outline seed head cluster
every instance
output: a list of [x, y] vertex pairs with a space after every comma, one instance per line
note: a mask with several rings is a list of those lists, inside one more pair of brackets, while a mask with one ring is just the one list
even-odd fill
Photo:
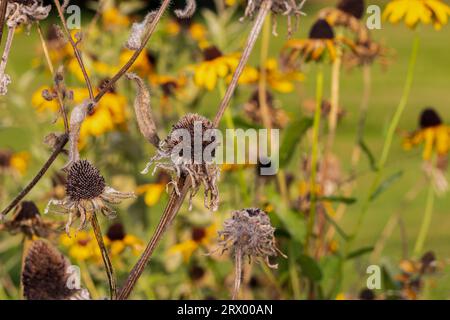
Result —
[[66, 193], [72, 201], [89, 200], [94, 199], [102, 194], [106, 186], [105, 181], [99, 170], [86, 160], [81, 160], [76, 162], [70, 167], [67, 179], [66, 189]]

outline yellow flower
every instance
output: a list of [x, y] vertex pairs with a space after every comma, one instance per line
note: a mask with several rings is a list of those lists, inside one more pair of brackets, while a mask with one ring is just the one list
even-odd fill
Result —
[[[142, 51], [139, 55], [134, 63], [130, 69], [130, 71], [134, 71], [138, 73], [142, 76], [146, 76], [154, 71], [154, 67], [151, 60], [150, 55], [147, 51]], [[134, 51], [127, 49], [125, 49], [120, 55], [120, 67], [117, 68], [117, 70], [126, 63], [128, 62], [134, 53]]]
[[225, 4], [228, 6], [232, 6], [236, 4], [237, 2], [237, 0], [225, 0]]
[[193, 66], [194, 77], [194, 81], [197, 86], [212, 91], [216, 87], [218, 80], [225, 79], [234, 72], [239, 62], [239, 54], [222, 55], [222, 54], [218, 48], [212, 46], [203, 50], [204, 60], [200, 63]]
[[174, 254], [181, 253], [183, 257], [183, 261], [187, 263], [194, 252], [201, 247], [209, 245], [217, 235], [217, 228], [215, 223], [206, 228], [192, 228], [191, 238], [173, 246], [169, 250], [169, 254]]
[[[74, 57], [73, 57], [69, 59], [68, 66], [67, 65], [69, 72], [75, 76], [77, 80], [82, 82], [86, 80], [83, 79], [85, 79], [81, 68], [76, 58]], [[88, 69], [86, 71], [89, 77], [91, 76], [91, 74]]]
[[179, 34], [181, 30], [181, 28], [179, 24], [174, 20], [170, 20], [166, 25], [166, 30], [170, 35], [175, 36]]
[[300, 58], [301, 61], [322, 61], [328, 53], [328, 55], [331, 61], [334, 61], [336, 57], [336, 41], [333, 30], [326, 20], [322, 19], [318, 19], [312, 27], [308, 39], [294, 39], [288, 40], [284, 47], [284, 51], [288, 50], [288, 54], [286, 55], [287, 63], [288, 64], [296, 65], [294, 61]]
[[186, 86], [187, 82], [186, 76], [184, 75], [172, 76], [168, 75], [150, 74], [149, 79], [150, 83], [161, 88], [162, 92], [165, 97], [173, 96], [183, 88]]
[[414, 29], [419, 23], [428, 24], [433, 24], [436, 30], [438, 30], [448, 23], [448, 17], [450, 14], [450, 7], [440, 0], [392, 0], [387, 6], [383, 14], [383, 18], [394, 24], [404, 20], [404, 22], [409, 28]]
[[142, 251], [144, 242], [135, 236], [128, 234], [126, 234], [123, 226], [121, 223], [117, 223], [110, 226], [104, 239], [105, 245], [108, 247], [112, 257], [118, 256], [122, 254], [128, 247], [134, 255], [138, 255]]
[[439, 156], [446, 156], [450, 150], [450, 126], [444, 125], [439, 116], [433, 109], [429, 108], [423, 111], [420, 117], [420, 129], [406, 137], [403, 142], [403, 147], [408, 150], [417, 145], [424, 144], [424, 148], [422, 156], [424, 160], [431, 160], [434, 152]]
[[30, 156], [28, 152], [20, 152], [12, 154], [12, 155], [10, 159], [10, 164], [11, 168], [14, 168], [19, 174], [23, 175], [25, 174], [29, 164]]
[[68, 249], [69, 256], [78, 261], [84, 261], [93, 260], [99, 262], [101, 258], [101, 253], [96, 241], [94, 233], [91, 231], [79, 231], [77, 232], [72, 232], [70, 237], [65, 233], [60, 236], [60, 243]]
[[157, 180], [156, 182], [143, 185], [139, 186], [136, 191], [136, 194], [139, 195], [145, 194], [144, 199], [147, 206], [151, 207], [158, 203], [166, 187], [166, 185], [171, 179], [168, 174], [162, 172], [158, 174]]
[[116, 7], [110, 7], [103, 11], [102, 16], [102, 21], [104, 26], [110, 29], [112, 28], [125, 27], [129, 26], [130, 22], [130, 19], [126, 16], [121, 13], [120, 12]]
[[57, 101], [55, 99], [51, 101], [47, 101], [42, 95], [42, 91], [47, 90], [51, 93], [55, 93], [53, 89], [47, 86], [41, 86], [32, 94], [32, 98], [31, 102], [33, 107], [39, 112], [44, 112], [42, 111], [49, 110], [55, 112], [59, 110], [59, 106]]

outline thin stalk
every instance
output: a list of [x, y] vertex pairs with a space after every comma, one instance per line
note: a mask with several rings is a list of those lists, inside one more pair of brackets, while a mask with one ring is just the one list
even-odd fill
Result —
[[239, 295], [240, 288], [243, 275], [242, 270], [242, 255], [241, 250], [242, 249], [238, 248], [235, 253], [235, 274], [234, 287], [232, 296], [232, 300], [237, 300]]
[[126, 300], [130, 295], [138, 280], [142, 274], [152, 255], [156, 247], [167, 229], [171, 224], [182, 204], [188, 192], [190, 185], [190, 180], [182, 178], [178, 184], [178, 187], [180, 191], [180, 196], [173, 190], [157, 227], [148, 244], [143, 253], [134, 267], [122, 288], [120, 289], [117, 300]]
[[87, 288], [92, 299], [95, 300], [99, 298], [100, 296], [95, 285], [85, 261], [81, 261], [76, 262], [80, 265], [81, 273], [81, 275], [83, 279], [83, 281]]
[[103, 237], [99, 223], [96, 214], [94, 213], [91, 218], [91, 223], [99, 248], [101, 252], [103, 261], [107, 274], [110, 291], [110, 296], [111, 300], [115, 300], [117, 296], [117, 287], [115, 274], [114, 269], [111, 262], [108, 251], [104, 243]]
[[33, 179], [29, 183], [11, 202], [0, 214], [0, 220], [7, 214], [27, 195], [34, 187], [45, 174], [50, 167], [64, 148], [68, 140], [68, 134], [63, 135], [59, 144], [55, 149], [49, 158]]
[[0, 76], [3, 76], [5, 73], [6, 67], [8, 60], [15, 32], [16, 27], [8, 27], [8, 31], [7, 38], [4, 50], [1, 58], [0, 67]]
[[316, 211], [316, 187], [317, 167], [319, 144], [320, 123], [321, 117], [321, 109], [323, 94], [323, 83], [324, 79], [323, 74], [323, 65], [319, 63], [318, 67], [316, 81], [316, 105], [313, 126], [312, 148], [311, 155], [311, 172], [310, 185], [311, 205], [309, 216], [308, 218], [307, 231], [305, 243], [305, 251], [308, 251], [308, 246], [313, 233]]
[[342, 61], [342, 49], [339, 45], [337, 53], [336, 58], [333, 62], [332, 69], [331, 92], [331, 107], [328, 122], [329, 130], [327, 143], [326, 148], [326, 155], [331, 151], [335, 138], [338, 118], [338, 112], [340, 93], [340, 76]]
[[266, 0], [261, 4], [260, 9], [248, 37], [246, 45], [237, 67], [234, 73], [231, 81], [223, 98], [213, 123], [216, 128], [219, 124], [221, 119], [226, 109], [227, 108], [236, 88], [239, 79], [247, 63], [251, 53], [261, 31], [265, 18], [269, 12], [271, 8], [272, 4], [272, 0]]
[[6, 12], [7, 8], [8, 0], [1, 0], [0, 9], [0, 45], [1, 45], [3, 33], [3, 30], [5, 22], [6, 16]]
[[163, 14], [169, 5], [172, 0], [164, 0], [151, 23], [149, 29], [140, 46], [138, 50], [135, 51], [129, 60], [107, 83], [99, 93], [95, 97], [93, 102], [98, 103], [105, 93], [106, 94], [114, 85], [129, 69], [134, 63], [137, 59], [146, 46], [149, 40], [153, 34]]
[[63, 10], [59, 1], [60, 0], [54, 0], [55, 5], [57, 9], [60, 19], [69, 42], [71, 45], [74, 52], [74, 54], [79, 65], [86, 83], [87, 88], [89, 92], [90, 99], [94, 99], [94, 97], [92, 85], [84, 64], [81, 53], [80, 52], [77, 46], [77, 43], [75, 43], [68, 28], [67, 23], [64, 16]]
[[414, 247], [413, 256], [417, 257], [421, 254], [430, 228], [433, 210], [434, 204], [434, 194], [435, 194], [432, 182], [430, 181], [425, 211], [423, 219], [419, 233]]
[[414, 75], [415, 67], [417, 60], [418, 53], [420, 42], [419, 34], [416, 34], [413, 44], [406, 80], [402, 96], [400, 102], [390, 123], [386, 138], [378, 165], [378, 171], [369, 191], [368, 195], [363, 205], [352, 236], [352, 239], [356, 238], [357, 234], [360, 229], [369, 207], [372, 195], [378, 187], [383, 175], [383, 170], [387, 161], [397, 126], [406, 107], [412, 86]]

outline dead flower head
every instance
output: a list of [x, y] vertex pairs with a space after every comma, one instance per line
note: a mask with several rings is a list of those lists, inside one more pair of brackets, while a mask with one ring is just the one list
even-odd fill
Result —
[[[218, 210], [219, 198], [219, 190], [217, 186], [217, 182], [220, 174], [220, 169], [212, 158], [214, 157], [217, 144], [214, 134], [214, 127], [212, 122], [204, 117], [197, 114], [187, 114], [174, 125], [168, 137], [164, 140], [160, 141], [156, 155], [152, 157], [146, 167], [142, 172], [144, 174], [148, 173], [151, 166], [155, 163], [153, 174], [159, 168], [174, 172], [176, 177], [168, 184], [172, 184], [178, 194], [177, 182], [179, 178], [186, 177], [191, 179], [190, 208], [192, 207], [192, 198], [198, 192], [200, 185], [203, 184], [205, 191], [205, 207], [213, 211]], [[208, 150], [210, 153], [211, 159], [205, 159]]]
[[[292, 34], [293, 30], [297, 28], [298, 22], [300, 16], [305, 15], [301, 10], [305, 4], [306, 0], [271, 0], [271, 10], [274, 15], [280, 15], [287, 16], [288, 22], [288, 33], [289, 37]], [[248, 0], [245, 12], [244, 18], [249, 17], [253, 17], [255, 13], [259, 11], [261, 7], [268, 0]], [[273, 34], [277, 36], [277, 23], [274, 17], [273, 24]], [[295, 28], [292, 27], [292, 17], [296, 18], [295, 19]]]
[[[274, 102], [274, 98], [271, 92], [267, 90], [266, 95], [267, 104], [269, 111], [271, 122], [272, 128], [284, 128], [289, 121], [289, 117], [283, 109], [275, 107]], [[244, 112], [253, 122], [258, 124], [262, 124], [263, 120], [262, 121], [261, 107], [259, 101], [259, 93], [256, 89], [251, 96], [248, 102], [244, 104]]]
[[90, 299], [89, 293], [86, 289], [80, 288], [76, 280], [71, 278], [70, 263], [57, 249], [45, 241], [38, 240], [33, 242], [26, 256], [22, 273], [22, 280], [24, 291], [24, 295], [27, 300], [86, 300]]
[[70, 228], [74, 220], [79, 217], [81, 220], [78, 231], [85, 227], [86, 221], [91, 219], [92, 215], [100, 212], [109, 218], [115, 218], [115, 212], [110, 206], [110, 204], [118, 204], [125, 199], [134, 198], [134, 193], [122, 193], [106, 185], [105, 181], [99, 170], [86, 160], [78, 160], [71, 165], [68, 172], [66, 187], [66, 197], [62, 200], [50, 200], [44, 213], [51, 211], [58, 214], [68, 214], [69, 216], [66, 226], [66, 233], [69, 234]]
[[11, 220], [6, 222], [0, 226], [0, 231], [4, 230], [14, 235], [14, 234], [23, 233], [26, 237], [31, 238], [35, 237], [48, 238], [52, 234], [58, 233], [58, 230], [61, 224], [43, 220], [35, 203], [30, 201], [23, 201], [18, 205], [14, 214]]
[[239, 292], [242, 275], [242, 260], [246, 255], [249, 259], [256, 258], [262, 259], [270, 268], [276, 269], [279, 265], [270, 263], [269, 258], [279, 254], [286, 258], [286, 257], [276, 246], [274, 234], [275, 230], [271, 225], [269, 217], [263, 210], [256, 208], [249, 208], [232, 212], [232, 218], [225, 220], [223, 226], [223, 230], [218, 232], [219, 238], [219, 249], [222, 248], [222, 253], [229, 250], [235, 259], [235, 277], [233, 295], [233, 299], [237, 298]]

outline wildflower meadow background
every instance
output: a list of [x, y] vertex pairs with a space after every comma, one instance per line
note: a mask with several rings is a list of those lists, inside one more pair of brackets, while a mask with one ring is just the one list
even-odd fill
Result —
[[[370, 30], [371, 39], [385, 48], [370, 65], [370, 82], [362, 146], [355, 156], [361, 119], [360, 107], [364, 90], [364, 67], [354, 65], [344, 57], [354, 49], [339, 40], [330, 46], [342, 53], [339, 84], [338, 120], [334, 139], [328, 154], [330, 100], [332, 96], [333, 53], [327, 45], [318, 59], [300, 59], [308, 49], [299, 50], [297, 63], [286, 64], [286, 55], [309, 43], [311, 29], [322, 9], [335, 7], [339, 1], [310, 0], [303, 6], [297, 29], [293, 28], [289, 48], [287, 18], [281, 14], [276, 15], [278, 36], [272, 35], [272, 25], [268, 16], [219, 128], [263, 128], [269, 119], [272, 128], [280, 128], [280, 149], [281, 173], [273, 177], [258, 176], [256, 164], [222, 165], [219, 183], [220, 205], [215, 213], [204, 207], [203, 184], [192, 200], [192, 211], [186, 199], [172, 224], [167, 230], [130, 297], [134, 299], [229, 299], [235, 282], [235, 257], [220, 247], [218, 233], [235, 210], [257, 207], [266, 212], [275, 231], [276, 246], [284, 255], [270, 256], [270, 262], [279, 266], [274, 270], [261, 259], [244, 260], [239, 299], [450, 299], [450, 198], [444, 184], [449, 176], [446, 166], [435, 164], [447, 156], [450, 143], [450, 98], [448, 90], [450, 70], [448, 60], [450, 29], [446, 22], [436, 29], [436, 20], [447, 22], [450, 11], [435, 7], [429, 22], [425, 19], [409, 26], [401, 19], [396, 25], [383, 18], [380, 29]], [[193, 18], [179, 20], [171, 11], [184, 6], [184, 1], [177, 1], [163, 16], [143, 52], [131, 68], [149, 88], [151, 105], [159, 135], [167, 138], [173, 124], [188, 113], [196, 113], [213, 120], [239, 60], [253, 22], [249, 16], [241, 21], [248, 1], [199, 1]], [[55, 72], [64, 76], [68, 113], [89, 96], [82, 73], [70, 45], [52, 25], [60, 23], [53, 2], [49, 18], [16, 29], [6, 70], [11, 79], [7, 94], [0, 97], [0, 209], [5, 208], [46, 162], [64, 127], [58, 108], [53, 81], [42, 45], [44, 39]], [[108, 186], [123, 192], [134, 192], [137, 198], [127, 199], [115, 207], [118, 216], [113, 219], [97, 214], [119, 287], [124, 283], [155, 230], [170, 196], [170, 173], [160, 169], [153, 175], [140, 173], [157, 151], [139, 132], [133, 107], [137, 92], [136, 84], [123, 77], [103, 97], [81, 126], [78, 147], [82, 159], [87, 159], [100, 171]], [[0, 299], [23, 299], [24, 289], [21, 278], [30, 245], [43, 237], [80, 269], [81, 284], [93, 299], [108, 297], [109, 289], [101, 252], [90, 224], [76, 233], [79, 222], [77, 218], [66, 235], [67, 214], [44, 213], [48, 201], [66, 197], [67, 175], [61, 170], [68, 161], [63, 152], [23, 201], [33, 201], [40, 214], [39, 219], [13, 223], [21, 209], [16, 207], [0, 223]], [[158, 7], [158, 1], [106, 1], [85, 1], [81, 7], [81, 29], [84, 35], [79, 45], [96, 94], [132, 55], [132, 50], [124, 48], [134, 21], [141, 21], [147, 12]], [[372, 183], [381, 170], [377, 166], [405, 85], [411, 51], [416, 33], [420, 39], [412, 86], [405, 108], [394, 131], [392, 144], [378, 184], [373, 188]], [[425, 136], [435, 134], [441, 142], [414, 141], [412, 133], [420, 131], [420, 116], [427, 107], [433, 109], [441, 118], [441, 131], [428, 130]], [[367, 288], [368, 266], [378, 266], [381, 271], [381, 288]], [[317, 101], [317, 77], [321, 72], [323, 77], [320, 126], [314, 129]], [[318, 173], [329, 170], [325, 178], [311, 184], [311, 157], [317, 146]], [[334, 27], [334, 39], [354, 39], [356, 35], [345, 27]], [[258, 90], [264, 89], [270, 117], [261, 113]], [[426, 215], [431, 219], [421, 246], [416, 244]], [[366, 1], [365, 6], [373, 4], [381, 8], [404, 1]], [[433, 0], [411, 0], [420, 17], [422, 5]], [[315, 206], [316, 219], [310, 227], [311, 206]], [[432, 148], [431, 158], [424, 155], [424, 148]], [[2, 43], [2, 52], [7, 36], [5, 26]]]

